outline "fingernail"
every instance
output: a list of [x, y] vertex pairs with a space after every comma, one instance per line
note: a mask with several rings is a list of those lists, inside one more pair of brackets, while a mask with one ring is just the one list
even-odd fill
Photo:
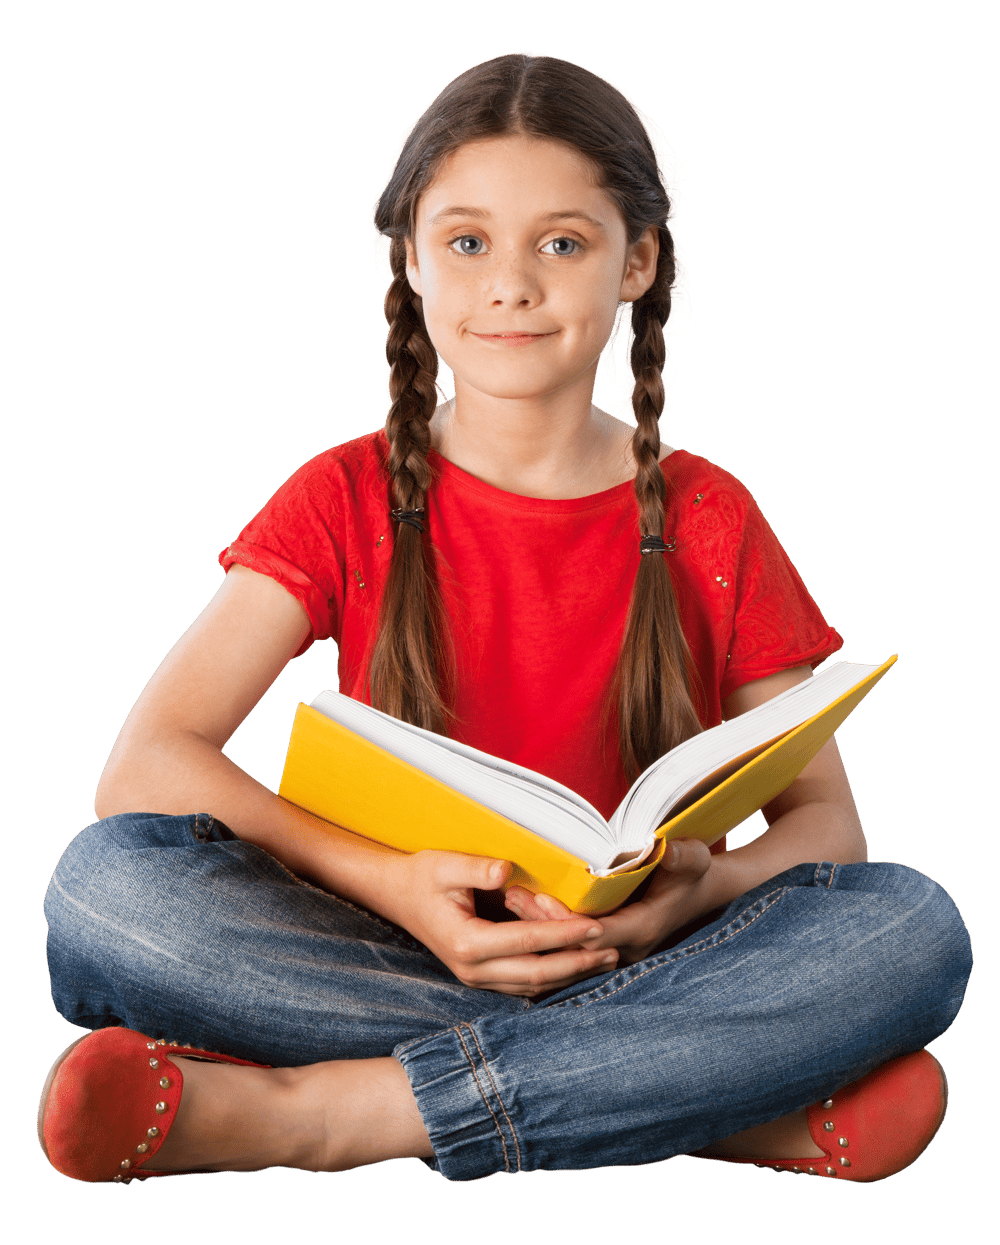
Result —
[[535, 896], [537, 905], [545, 912], [551, 916], [554, 915], [554, 907], [553, 902], [549, 896], [543, 894], [539, 894]]
[[605, 965], [609, 965], [615, 963], [617, 959], [617, 955], [613, 952], [601, 958], [600, 964]]
[[503, 862], [496, 862], [491, 867], [489, 873], [490, 879], [498, 883], [502, 878], [505, 866]]
[[592, 926], [585, 934], [585, 938], [595, 938], [600, 936], [604, 931], [598, 926]]

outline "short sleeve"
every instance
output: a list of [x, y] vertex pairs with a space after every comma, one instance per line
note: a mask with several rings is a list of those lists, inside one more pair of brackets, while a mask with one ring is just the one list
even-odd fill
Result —
[[830, 627], [752, 497], [746, 493], [747, 507], [737, 556], [736, 579], [736, 599], [728, 658], [720, 691], [723, 700], [741, 685], [799, 665], [816, 666], [844, 644], [840, 635]]
[[280, 584], [303, 606], [311, 626], [311, 633], [295, 656], [305, 652], [315, 640], [338, 636], [342, 612], [345, 553], [344, 511], [339, 492], [336, 466], [327, 453], [308, 462], [286, 481], [218, 558], [226, 572], [234, 563], [270, 577]]

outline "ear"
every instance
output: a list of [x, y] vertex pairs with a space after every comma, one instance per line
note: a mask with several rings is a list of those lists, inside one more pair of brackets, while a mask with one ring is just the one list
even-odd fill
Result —
[[658, 232], [655, 226], [650, 226], [637, 241], [628, 248], [620, 295], [620, 300], [624, 302], [633, 302], [642, 296], [652, 285], [655, 280], [659, 248]]
[[416, 250], [410, 238], [405, 238], [404, 242], [406, 251], [406, 273], [407, 279], [414, 293], [419, 296], [422, 294], [416, 255]]

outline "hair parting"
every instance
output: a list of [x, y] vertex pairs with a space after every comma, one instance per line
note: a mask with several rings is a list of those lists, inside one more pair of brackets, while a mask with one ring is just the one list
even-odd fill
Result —
[[[587, 158], [621, 211], [630, 245], [652, 226], [658, 230], [659, 252], [654, 284], [632, 307], [635, 434], [631, 443], [636, 464], [637, 535], [664, 536], [665, 481], [659, 461], [665, 351], [662, 329], [669, 315], [675, 271], [673, 244], [667, 225], [670, 207], [650, 140], [636, 112], [616, 89], [586, 70], [556, 58], [506, 55], [473, 67], [450, 83], [414, 126], [376, 208], [375, 224], [389, 239], [393, 278], [385, 300], [391, 405], [386, 424], [393, 505], [402, 510], [422, 509], [431, 482], [429, 422], [436, 407], [437, 356], [426, 330], [420, 303], [405, 277], [405, 240], [412, 237], [418, 201], [445, 159], [466, 143], [518, 133], [569, 144]], [[617, 701], [622, 760], [630, 779], [673, 746], [701, 729], [690, 695], [690, 662], [665, 554], [641, 555], [628, 611], [624, 642], [609, 694]], [[396, 525], [392, 559], [369, 671], [371, 702], [394, 716], [443, 733], [450, 715], [441, 681], [446, 643], [441, 610], [424, 542], [435, 537], [405, 522]]]

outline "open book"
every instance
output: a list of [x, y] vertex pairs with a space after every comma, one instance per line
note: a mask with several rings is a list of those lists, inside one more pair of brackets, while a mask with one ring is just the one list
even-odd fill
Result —
[[711, 844], [783, 791], [896, 659], [892, 657], [880, 666], [840, 662], [741, 716], [690, 738], [641, 773], [609, 821], [577, 793], [549, 778], [437, 734], [409, 725], [337, 692], [327, 691], [297, 710], [279, 793], [290, 801], [339, 826], [407, 852], [433, 847], [511, 860], [515, 866], [508, 883], [552, 894], [576, 911], [597, 912], [616, 908], [658, 863], [668, 838], [695, 837]]

